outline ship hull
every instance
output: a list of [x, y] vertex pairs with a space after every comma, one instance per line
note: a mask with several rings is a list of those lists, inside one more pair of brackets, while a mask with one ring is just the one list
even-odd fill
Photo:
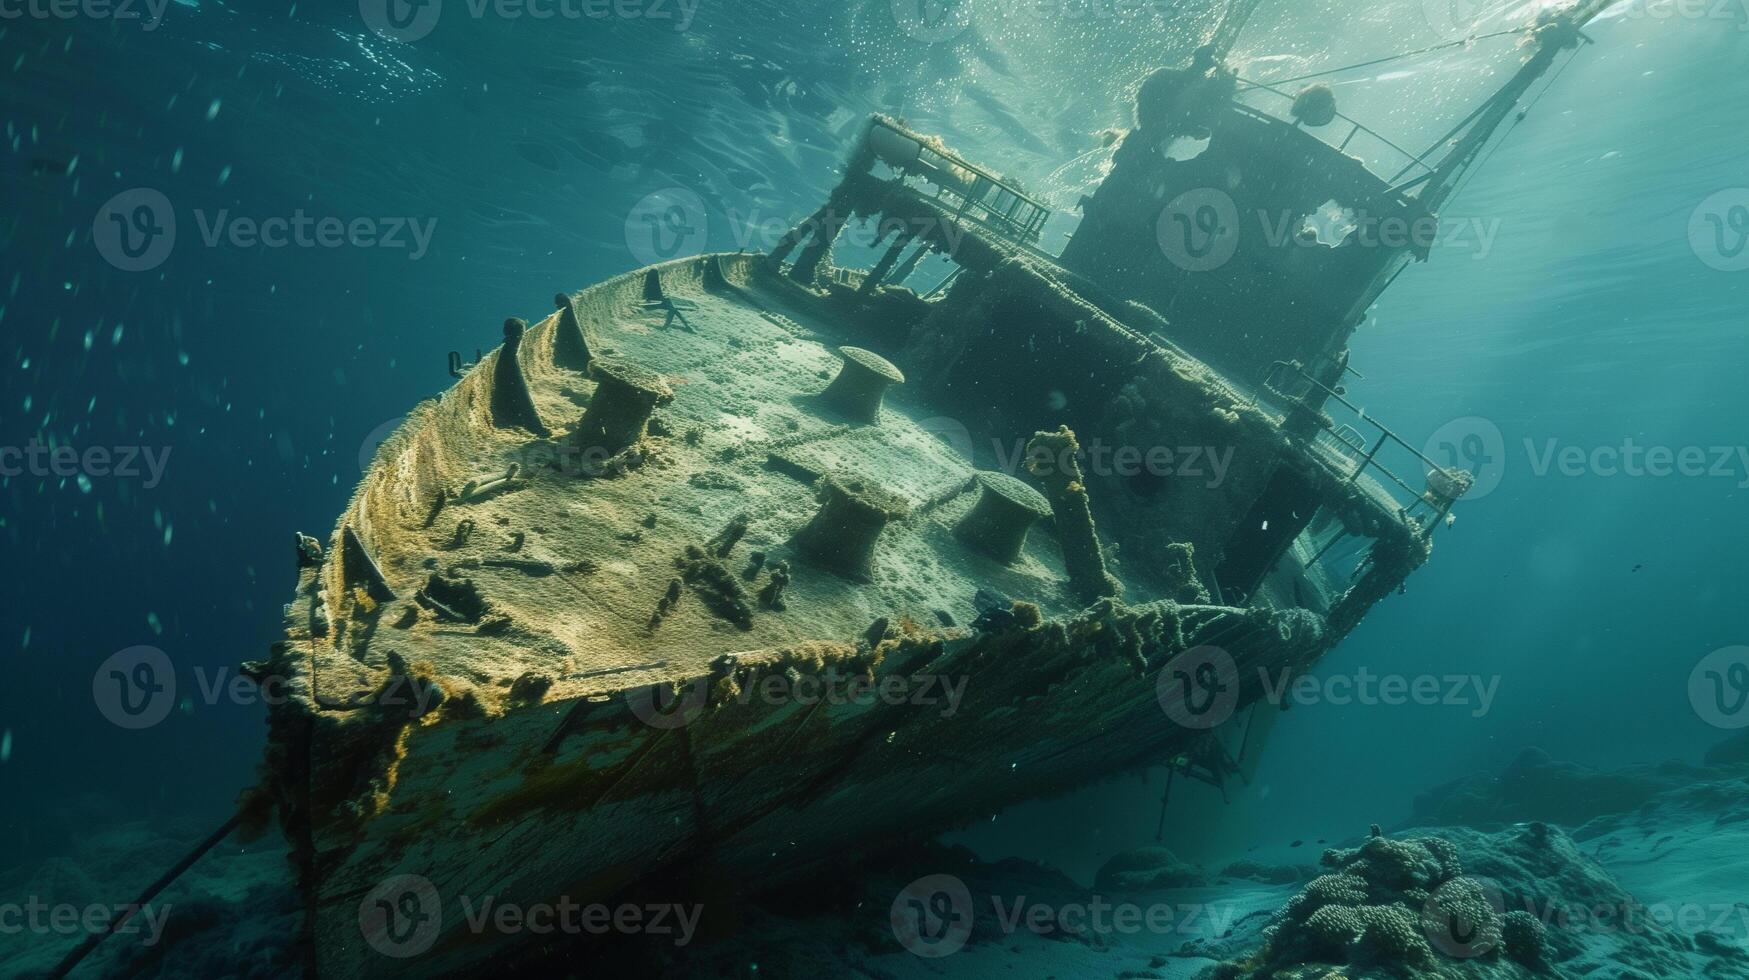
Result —
[[[842, 858], [967, 823], [1015, 802], [1066, 791], [1101, 776], [1195, 752], [1213, 731], [1323, 654], [1385, 586], [1371, 573], [1321, 611], [1212, 603], [1191, 575], [1175, 597], [1133, 585], [1129, 600], [1080, 595], [1064, 568], [1064, 529], [1038, 528], [1013, 564], [968, 552], [956, 529], [976, 500], [973, 464], [938, 437], [929, 403], [891, 401], [873, 427], [816, 414], [831, 342], [856, 338], [829, 316], [832, 298], [786, 284], [751, 256], [709, 256], [630, 274], [571, 298], [592, 345], [689, 381], [647, 440], [604, 465], [550, 460], [521, 470], [502, 493], [483, 493], [471, 477], [564, 445], [565, 412], [600, 397], [599, 377], [561, 368], [564, 310], [531, 328], [518, 349], [489, 355], [443, 398], [421, 405], [383, 448], [319, 561], [308, 562], [273, 657], [250, 671], [279, 692], [267, 769], [304, 882], [311, 974], [326, 977], [461, 975], [553, 943], [596, 935], [601, 919], [539, 920], [540, 913], [573, 908], [623, 913], [627, 902], [684, 903], [638, 891], [669, 875], [704, 874], [750, 892]], [[868, 577], [844, 576], [796, 546], [819, 503], [813, 477], [848, 467], [885, 481], [909, 512], [886, 531]], [[492, 423], [502, 356], [515, 357], [551, 438]], [[1257, 426], [1250, 465], [1268, 473], [1281, 446], [1273, 423], [1198, 380], [1223, 421]], [[724, 611], [720, 595], [691, 577], [701, 556], [744, 579], [749, 616]], [[780, 557], [793, 565], [794, 584], [776, 604], [752, 599]], [[438, 589], [463, 584], [484, 608], [467, 621]], [[743, 435], [734, 419], [748, 416], [767, 430]]]

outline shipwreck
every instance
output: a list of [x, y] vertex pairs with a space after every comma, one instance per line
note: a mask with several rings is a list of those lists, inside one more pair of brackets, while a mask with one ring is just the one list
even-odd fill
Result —
[[[298, 539], [299, 579], [279, 644], [247, 672], [281, 687], [255, 810], [272, 809], [293, 845], [307, 910], [307, 968], [318, 977], [448, 975], [527, 954], [527, 936], [475, 929], [446, 899], [492, 895], [499, 904], [607, 902], [659, 876], [700, 870], [752, 889], [897, 838], [930, 833], [1127, 768], [1167, 763], [1217, 783], [1238, 764], [1215, 740], [1264, 696], [1256, 670], [1307, 671], [1423, 564], [1469, 482], [1347, 399], [1349, 340], [1378, 296], [1426, 250], [1325, 241], [1313, 218], [1328, 206], [1429, 223], [1505, 122], [1605, 4], [1592, 0], [1525, 26], [1513, 77], [1435, 147], [1382, 174], [1349, 152], [1355, 140], [1390, 141], [1342, 115], [1329, 88], [1292, 91], [1242, 80], [1223, 61], [1254, 3], [1239, 3], [1190, 66], [1156, 73], [1139, 92], [1136, 121], [1059, 255], [1043, 244], [1054, 210], [1014, 182], [887, 116], [868, 120], [830, 197], [768, 253], [688, 257], [560, 295], [542, 319], [506, 321], [502, 345], [467, 364], [452, 354], [453, 388], [418, 406], [385, 444], [330, 534]], [[878, 229], [872, 268], [840, 267], [834, 245], [851, 222]], [[1222, 454], [1222, 472], [1147, 464], [1189, 446]], [[1240, 215], [1291, 216], [1287, 239], [1244, 233]], [[952, 704], [913, 695], [931, 680], [958, 692]]]

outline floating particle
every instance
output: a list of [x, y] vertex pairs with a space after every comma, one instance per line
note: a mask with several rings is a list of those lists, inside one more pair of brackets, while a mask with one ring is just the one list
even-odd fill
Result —
[[89, 494], [92, 490], [92, 484], [88, 476], [83, 473], [79, 473], [76, 478], [76, 483], [83, 494]]
[[84, 335], [83, 342], [83, 347], [86, 352], [90, 351], [92, 347], [94, 338], [93, 331], [87, 330]]
[[215, 119], [219, 112], [221, 107], [221, 100], [215, 97], [208, 108], [206, 115], [208, 121]]
[[119, 344], [123, 336], [124, 325], [118, 323], [112, 332], [111, 342], [113, 347]]
[[232, 167], [226, 164], [219, 173], [217, 181], [219, 186], [224, 186], [228, 181], [232, 172]]
[[163, 544], [167, 547], [171, 545], [173, 536], [173, 525], [167, 524], [164, 529], [163, 536]]
[[178, 147], [174, 153], [171, 165], [172, 174], [176, 174], [180, 171], [184, 155], [184, 148]]
[[6, 764], [10, 759], [12, 753], [13, 743], [13, 736], [10, 729], [6, 729], [3, 733], [0, 733], [0, 764]]
[[148, 612], [146, 619], [148, 625], [153, 631], [155, 635], [162, 635], [163, 632], [161, 622], [158, 616], [155, 612]]
[[28, 626], [23, 630], [21, 645], [21, 649], [28, 650], [31, 642], [32, 634], [32, 628]]

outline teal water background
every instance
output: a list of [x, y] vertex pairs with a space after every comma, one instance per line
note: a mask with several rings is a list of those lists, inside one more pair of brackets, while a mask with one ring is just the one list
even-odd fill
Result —
[[[444, 353], [490, 346], [505, 315], [541, 316], [548, 297], [645, 263], [636, 215], [649, 194], [693, 193], [702, 204], [699, 248], [762, 247], [748, 226], [803, 217], [830, 188], [854, 125], [871, 110], [896, 112], [1068, 209], [1099, 178], [1103, 131], [1128, 124], [1127, 93], [1151, 66], [1184, 58], [1211, 19], [1195, 4], [1158, 4], [1127, 20], [972, 3], [968, 29], [935, 44], [904, 34], [886, 0], [848, 5], [701, 1], [683, 31], [678, 19], [473, 18], [456, 2], [430, 35], [408, 44], [373, 35], [353, 6], [170, 4], [156, 29], [92, 18], [0, 20], [0, 115], [6, 123], [0, 225], [0, 445], [148, 446], [170, 453], [161, 482], [29, 476], [0, 479], [8, 599], [0, 606], [1, 862], [53, 854], [93, 821], [213, 822], [254, 770], [262, 735], [260, 707], [204, 698], [200, 686], [268, 650], [293, 583], [291, 532], [326, 533], [386, 425], [445, 386]], [[1709, 652], [1749, 641], [1749, 467], [1711, 478], [1538, 475], [1524, 446], [1749, 446], [1749, 273], [1716, 269], [1689, 239], [1695, 212], [1718, 193], [1749, 187], [1749, 21], [1739, 3], [1691, 17], [1661, 17], [1631, 6], [1610, 17], [1446, 213], [1498, 231], [1485, 255], [1463, 243], [1408, 271], [1356, 341], [1354, 398], [1416, 442], [1461, 419], [1487, 419], [1507, 450], [1497, 490], [1461, 506], [1431, 565], [1319, 668], [1321, 674], [1474, 675], [1497, 680], [1497, 695], [1480, 718], [1466, 705], [1320, 705], [1282, 719], [1255, 784], [1228, 808], [1189, 794], [1171, 828], [1192, 857], [1356, 830], [1401, 815], [1410, 792], [1479, 768], [1497, 768], [1528, 744], [1599, 767], [1697, 755], [1725, 733], [1694, 708], [1689, 677]], [[1235, 58], [1241, 72], [1272, 77], [1355, 62], [1441, 40], [1439, 8], [1416, 3], [1265, 3]], [[976, 832], [981, 849], [1045, 854], [1073, 868], [1152, 836], [1158, 787], [1125, 780], [1004, 816]], [[1510, 59], [1510, 42], [1345, 75], [1344, 107], [1416, 145], [1471, 107]], [[428, 249], [207, 246], [201, 215], [391, 217], [434, 223]], [[93, 674], [112, 653], [144, 643], [166, 651], [185, 697], [165, 721], [141, 732], [117, 728], [94, 705]], [[176, 249], [155, 270], [123, 272], [98, 254], [93, 220], [112, 195], [141, 186], [163, 192], [180, 218]], [[1041, 832], [1071, 820], [1086, 833], [1043, 847]]]

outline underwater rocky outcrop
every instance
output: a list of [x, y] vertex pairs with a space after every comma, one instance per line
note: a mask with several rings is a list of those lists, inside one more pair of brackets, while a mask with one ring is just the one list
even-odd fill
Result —
[[1486, 829], [1502, 827], [1524, 821], [1540, 820], [1575, 827], [1600, 816], [1630, 811], [1665, 793], [1684, 787], [1749, 773], [1749, 740], [1740, 736], [1717, 744], [1706, 756], [1702, 766], [1675, 761], [1605, 771], [1554, 759], [1541, 749], [1527, 747], [1499, 773], [1480, 772], [1454, 780], [1416, 796], [1407, 826], [1458, 825]]

